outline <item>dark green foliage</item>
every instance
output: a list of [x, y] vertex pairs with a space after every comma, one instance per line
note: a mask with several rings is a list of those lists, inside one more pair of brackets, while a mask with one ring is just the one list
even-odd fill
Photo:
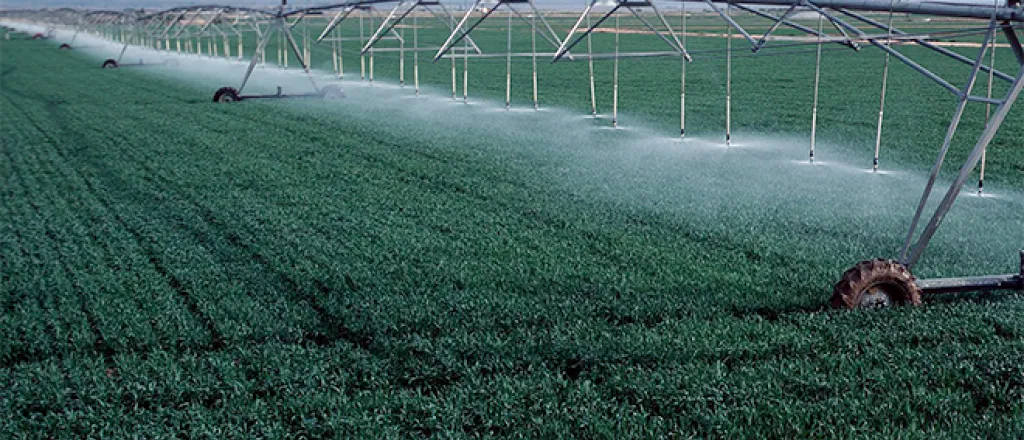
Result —
[[[103, 71], [84, 55], [60, 53], [47, 42], [0, 41], [0, 272], [0, 437], [391, 438], [428, 437], [625, 438], [1019, 438], [1024, 430], [1024, 309], [1018, 296], [995, 295], [875, 312], [823, 311], [833, 278], [857, 260], [893, 252], [903, 230], [890, 220], [828, 212], [823, 220], [795, 218], [800, 199], [766, 206], [694, 185], [694, 191], [664, 194], [673, 165], [592, 147], [564, 151], [533, 144], [538, 136], [498, 130], [467, 145], [459, 133], [423, 128], [399, 115], [322, 103], [209, 104], [210, 89], [157, 79], [143, 71]], [[930, 159], [950, 103], [918, 90], [921, 79], [901, 75], [893, 82], [892, 161], [919, 169]], [[875, 76], [855, 71], [827, 78], [831, 94], [865, 100], [823, 109], [826, 136], [836, 143], [870, 138], [874, 96], [850, 94], [849, 88], [874, 87]], [[801, 133], [807, 107], [755, 96], [755, 85], [735, 91], [760, 103], [737, 105], [737, 127]], [[964, 250], [956, 235], [929, 252], [935, 275], [1005, 270], [1013, 255], [988, 255], [989, 248]], [[628, 115], [672, 131], [674, 94], [631, 78], [622, 103]], [[993, 152], [991, 170], [1008, 190], [1021, 189], [1019, 141]], [[547, 85], [543, 102], [581, 109], [587, 105], [584, 87]], [[720, 112], [702, 107], [715, 65], [694, 71], [694, 122]], [[471, 90], [500, 97], [500, 64], [489, 75], [481, 65]], [[805, 72], [756, 61], [799, 94]], [[627, 77], [672, 81], [636, 65]], [[694, 131], [710, 133], [716, 122], [705, 118]], [[1001, 139], [1020, 139], [1016, 121]], [[443, 65], [429, 81], [445, 84]], [[702, 190], [721, 204], [699, 203]]]

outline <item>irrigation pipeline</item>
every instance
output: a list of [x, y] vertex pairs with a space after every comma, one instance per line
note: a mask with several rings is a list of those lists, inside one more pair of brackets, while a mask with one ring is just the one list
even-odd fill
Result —
[[[805, 44], [789, 45], [784, 47], [800, 47], [799, 49], [787, 50], [773, 50], [769, 52], [747, 53], [739, 53], [733, 52], [732, 58], [760, 58], [815, 53], [816, 47], [809, 47]], [[690, 54], [702, 55], [701, 59], [724, 59], [728, 52], [724, 49], [708, 49], [704, 50], [689, 51]], [[468, 55], [479, 63], [505, 63], [507, 54], [490, 54], [476, 55]], [[594, 56], [578, 55], [578, 59], [590, 58], [596, 61], [614, 61], [614, 55], [595, 54]], [[677, 54], [667, 53], [656, 53], [644, 58], [668, 58], [677, 59], [681, 57]], [[823, 47], [822, 52], [849, 52], [850, 49], [843, 47]], [[382, 52], [378, 57], [390, 60], [398, 60], [398, 54]], [[463, 58], [462, 54], [444, 56], [443, 58]], [[519, 57], [512, 56], [513, 63]], [[775, 46], [780, 49], [785, 46]], [[620, 55], [620, 59], [625, 57]]]

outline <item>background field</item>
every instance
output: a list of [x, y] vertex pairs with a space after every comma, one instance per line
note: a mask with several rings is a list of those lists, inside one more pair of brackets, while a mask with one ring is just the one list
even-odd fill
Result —
[[[211, 438], [485, 436], [616, 438], [631, 436], [747, 438], [781, 437], [1017, 438], [1024, 429], [1024, 345], [1020, 297], [1006, 294], [932, 300], [923, 307], [866, 312], [832, 312], [822, 309], [837, 275], [859, 259], [894, 255], [953, 105], [952, 97], [898, 65], [893, 72], [882, 176], [859, 171], [870, 164], [881, 57], [876, 51], [828, 56], [823, 76], [820, 157], [832, 166], [810, 167], [792, 162], [805, 159], [813, 54], [736, 59], [734, 98], [737, 149], [720, 149], [723, 80], [720, 56], [691, 64], [688, 94], [691, 143], [673, 140], [678, 108], [678, 59], [623, 63], [623, 130], [603, 130], [608, 121], [580, 118], [589, 106], [584, 64], [541, 64], [541, 113], [503, 111], [504, 63], [471, 62], [470, 106], [448, 101], [448, 65], [424, 65], [425, 98], [394, 86], [398, 59], [377, 56], [377, 86], [348, 82], [344, 102], [247, 102], [232, 106], [209, 103], [213, 89], [238, 80], [241, 66], [209, 60], [186, 61], [179, 69], [97, 69], [104, 47], [58, 53], [53, 42], [0, 40], [1, 224], [0, 412], [0, 432], [15, 437], [191, 436]], [[989, 156], [993, 198], [962, 198], [926, 255], [919, 276], [1012, 272], [1023, 238], [1021, 122], [1009, 121]], [[254, 89], [302, 89], [302, 77], [261, 69]], [[529, 64], [516, 62], [516, 106], [527, 106]], [[608, 106], [609, 63], [600, 63], [603, 114]], [[721, 47], [721, 38], [693, 39], [693, 47]], [[965, 121], [968, 131], [980, 128], [981, 106]], [[481, 36], [503, 46], [503, 29]], [[955, 76], [960, 67], [938, 62], [937, 68]], [[359, 68], [349, 52], [345, 69]]]

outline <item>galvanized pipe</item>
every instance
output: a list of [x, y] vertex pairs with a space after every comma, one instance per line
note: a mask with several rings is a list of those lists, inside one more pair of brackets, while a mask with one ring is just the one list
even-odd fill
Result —
[[816, 50], [816, 57], [813, 94], [811, 127], [810, 142], [809, 161], [813, 164], [815, 157], [816, 128], [817, 124], [818, 106], [821, 61], [822, 51], [822, 34], [824, 17], [818, 13], [818, 42]]
[[[685, 106], [686, 84], [686, 67], [687, 61], [686, 56], [682, 55], [680, 57], [680, 139], [685, 138]], [[680, 9], [680, 19], [681, 37], [680, 46], [685, 48], [686, 42], [686, 13], [685, 2], [681, 2]], [[589, 46], [588, 53], [589, 55]]]
[[505, 98], [506, 110], [510, 110], [511, 71], [512, 35], [511, 25], [512, 27], [512, 15], [510, 12], [507, 16], [506, 55], [506, 91]]
[[[989, 71], [986, 95], [986, 99], [992, 99], [992, 94], [994, 78], [993, 77], [995, 62], [996, 42], [996, 38], [994, 35], [990, 44], [990, 60], [989, 65], [993, 67], [993, 69]], [[982, 152], [979, 175], [978, 190], [979, 195], [983, 193], [984, 187], [984, 182], [986, 167], [987, 146]], [[985, 118], [985, 123], [987, 124], [991, 116], [991, 103], [986, 103]]]
[[413, 71], [415, 95], [419, 96], [420, 92], [419, 81], [419, 60], [418, 53], [419, 55], [418, 38], [418, 25], [417, 16], [413, 14], [413, 31], [414, 53], [413, 55], [414, 59], [414, 67]]
[[535, 13], [531, 15], [531, 38], [532, 50], [531, 48], [532, 56], [532, 68], [533, 102], [535, 111], [539, 109], [538, 92], [537, 56], [536, 41], [537, 34], [536, 17], [538, 14]]
[[[596, 103], [596, 94], [594, 68], [594, 60], [592, 56], [592, 37], [588, 32], [587, 37], [588, 70], [589, 72], [589, 86], [591, 102], [591, 115], [595, 117], [597, 116]], [[592, 20], [588, 11], [586, 18], [588, 29], [590, 26]]]
[[[361, 47], [365, 43], [364, 38], [364, 22], [363, 11], [359, 11], [359, 39]], [[362, 53], [360, 53], [360, 80], [365, 80], [366, 76], [366, 64], [365, 55]]]
[[618, 11], [616, 10], [614, 20], [615, 27], [614, 48], [615, 55], [613, 65], [613, 103], [612, 126], [617, 128], [618, 100], [619, 76], [619, 56], [620, 24]]
[[[726, 86], [725, 109], [726, 114], [725, 131], [725, 144], [728, 148], [731, 143], [731, 84], [732, 62], [732, 33], [733, 25], [728, 25], [727, 29], [726, 46], [727, 44], [726, 65]], [[728, 17], [731, 13], [731, 4], [729, 4], [723, 17]]]
[[[872, 166], [872, 170], [877, 172], [879, 165], [879, 157], [884, 115], [884, 111], [888, 77], [890, 62], [890, 53], [887, 51], [884, 56], [880, 104], [878, 115], [876, 135], [874, 152]], [[889, 39], [886, 40], [885, 47], [890, 48], [892, 33], [893, 12], [892, 10], [895, 0], [890, 0], [890, 8], [888, 18], [888, 35]]]

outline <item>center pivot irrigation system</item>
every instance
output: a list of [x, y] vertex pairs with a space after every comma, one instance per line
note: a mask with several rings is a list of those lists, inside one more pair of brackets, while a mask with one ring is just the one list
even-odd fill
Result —
[[[342, 43], [359, 39], [360, 78], [372, 82], [375, 52], [400, 52], [400, 84], [405, 85], [405, 52], [412, 52], [415, 91], [418, 96], [420, 51], [434, 52], [433, 61], [450, 58], [453, 98], [457, 97], [456, 58], [463, 59], [463, 99], [467, 99], [469, 58], [504, 58], [506, 62], [506, 107], [510, 107], [512, 58], [528, 58], [532, 63], [533, 106], [538, 107], [537, 61], [542, 57], [553, 61], [588, 61], [592, 115], [598, 115], [594, 76], [594, 60], [613, 60], [612, 125], [617, 124], [619, 60], [627, 58], [679, 57], [680, 61], [680, 137], [685, 136], [686, 65], [701, 55], [686, 48], [687, 3], [700, 3], [700, 9], [726, 22], [726, 54], [725, 145], [731, 142], [731, 81], [734, 32], [749, 45], [753, 54], [797, 46], [815, 46], [816, 54], [809, 160], [814, 158], [822, 45], [858, 51], [866, 44], [885, 52], [873, 166], [877, 172], [890, 56], [956, 96], [957, 104], [897, 259], [864, 260], [844, 273], [832, 292], [831, 305], [842, 308], [870, 307], [919, 303], [923, 294], [1002, 290], [1024, 290], [1024, 250], [1020, 255], [1019, 274], [940, 279], [916, 279], [911, 273], [978, 163], [982, 163], [978, 192], [983, 188], [985, 152], [1024, 87], [1024, 52], [1019, 39], [1024, 13], [1017, 0], [943, 2], [911, 0], [749, 0], [730, 2], [691, 0], [589, 0], [564, 35], [558, 33], [534, 0], [478, 0], [460, 15], [436, 0], [355, 0], [350, 2], [290, 9], [285, 2], [272, 10], [223, 6], [193, 6], [153, 12], [139, 11], [24, 10], [0, 12], [0, 18], [72, 30], [75, 35], [60, 48], [71, 48], [80, 31], [124, 43], [119, 58], [107, 60], [104, 67], [122, 67], [121, 58], [130, 44], [159, 50], [203, 54], [204, 42], [207, 56], [232, 57], [232, 38], [237, 42], [236, 57], [242, 61], [246, 34], [258, 41], [239, 86], [219, 88], [213, 99], [219, 103], [257, 98], [343, 96], [335, 84], [320, 88], [310, 71], [311, 45], [330, 43], [335, 74], [344, 78]], [[256, 66], [266, 63], [268, 43], [277, 38], [277, 64], [287, 67], [290, 51], [309, 79], [316, 93], [290, 95], [242, 95]], [[986, 105], [986, 124], [962, 166], [929, 217], [925, 215], [939, 176], [966, 107], [971, 102]], [[933, 72], [893, 46], [910, 44], [919, 46], [968, 67], [963, 83], [956, 83]], [[508, 30], [505, 52], [484, 52], [471, 37], [485, 20], [504, 20]], [[645, 51], [620, 51], [620, 15], [635, 21], [661, 47]], [[924, 33], [908, 33], [893, 26], [893, 15], [949, 18], [950, 28]], [[995, 41], [1000, 33], [1017, 61], [1017, 73], [1002, 72], [995, 67]], [[420, 19], [441, 25], [449, 36], [435, 46], [420, 46]], [[591, 39], [609, 19], [614, 25], [614, 52], [595, 53]], [[981, 37], [973, 58], [939, 45], [942, 39]], [[512, 23], [525, 22], [531, 33], [530, 51], [515, 52], [512, 45]], [[735, 9], [759, 18], [768, 30], [757, 36], [735, 19]], [[339, 26], [358, 18], [359, 38], [341, 36]], [[310, 35], [307, 23], [312, 16], [328, 21], [318, 36]], [[988, 76], [987, 94], [979, 95], [973, 90], [980, 75]], [[1008, 84], [1004, 96], [992, 97], [995, 80]], [[797, 14], [817, 19], [817, 27], [799, 23]], [[405, 33], [412, 30], [412, 47], [408, 49]], [[678, 19], [665, 12], [678, 8]], [[538, 51], [538, 40], [550, 50]], [[573, 51], [585, 41], [585, 52]], [[382, 47], [383, 42], [397, 43], [397, 47]], [[386, 15], [379, 6], [391, 6]]]

